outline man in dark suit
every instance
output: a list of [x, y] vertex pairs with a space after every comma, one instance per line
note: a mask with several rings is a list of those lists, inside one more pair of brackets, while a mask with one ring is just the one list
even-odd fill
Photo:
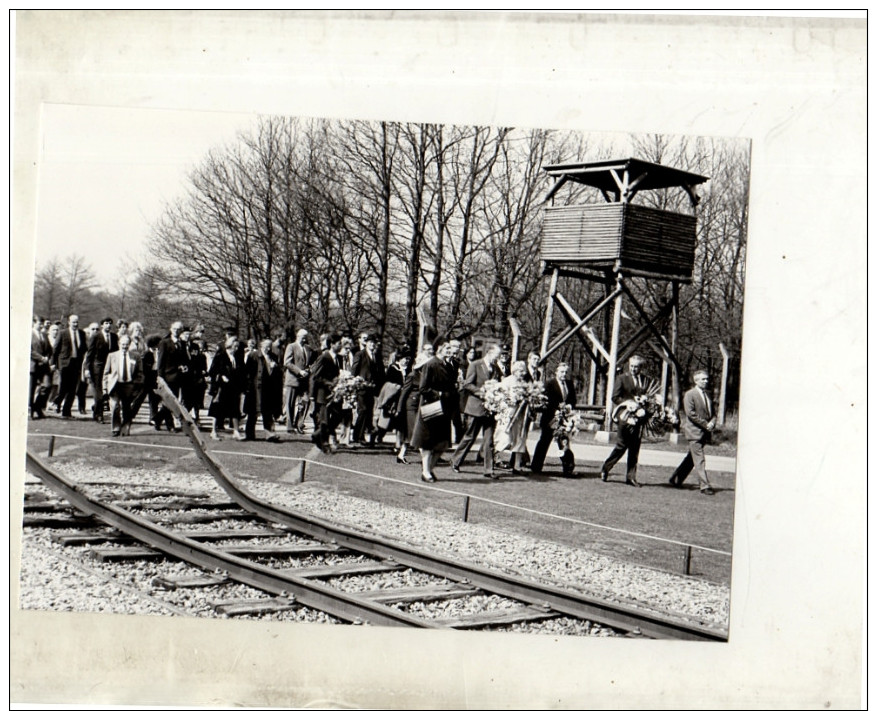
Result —
[[[385, 379], [385, 371], [383, 363], [377, 351], [377, 335], [368, 333], [364, 343], [365, 347], [354, 355], [352, 375], [361, 377], [369, 384], [364, 390], [357, 394], [357, 415], [353, 431], [353, 440], [355, 444], [374, 446], [374, 431], [373, 427], [375, 394], [380, 391]], [[370, 432], [369, 442], [365, 441], [366, 429]]]
[[[460, 359], [462, 351], [462, 345], [460, 341], [456, 339], [452, 339], [446, 345], [446, 362], [453, 372], [455, 383], [461, 383], [461, 371], [462, 367]], [[465, 430], [463, 423], [462, 416], [459, 390], [456, 390], [456, 396], [457, 400], [452, 418], [453, 434], [453, 443], [458, 444], [462, 440]]]
[[[627, 451], [627, 463], [626, 484], [636, 487], [640, 487], [637, 477], [638, 456], [642, 439], [643, 419], [632, 425], [625, 421], [619, 423], [617, 444], [601, 467], [601, 481], [608, 481], [609, 472]], [[612, 399], [616, 405], [635, 398], [646, 393], [647, 389], [647, 381], [642, 372], [644, 361], [640, 356], [635, 355], [629, 359], [629, 373], [621, 375], [615, 382]]]
[[543, 369], [539, 366], [540, 356], [538, 352], [534, 351], [529, 351], [527, 358], [527, 374], [525, 378], [526, 382], [541, 381], [543, 378]]
[[109, 397], [112, 431], [112, 436], [126, 435], [130, 434], [130, 426], [133, 415], [132, 405], [142, 392], [144, 385], [144, 374], [142, 361], [138, 353], [130, 350], [130, 336], [125, 334], [118, 338], [118, 349], [108, 355], [101, 379], [103, 392]]
[[541, 414], [540, 423], [541, 430], [540, 437], [534, 450], [530, 468], [533, 473], [541, 473], [549, 446], [556, 432], [550, 426], [560, 405], [567, 404], [574, 406], [576, 402], [576, 393], [572, 381], [568, 379], [569, 365], [562, 361], [557, 367], [554, 378], [546, 382], [545, 389], [548, 402]]
[[[156, 360], [157, 375], [164, 380], [175, 397], [179, 398], [181, 389], [189, 370], [189, 356], [187, 347], [180, 337], [183, 329], [183, 324], [180, 320], [170, 325], [169, 335], [163, 338], [159, 345]], [[162, 404], [156, 423], [156, 429], [160, 429], [160, 422], [165, 421], [177, 432], [181, 432], [181, 426], [175, 423], [175, 417], [170, 409]]]
[[94, 420], [104, 423], [103, 415], [105, 402], [103, 386], [103, 373], [109, 354], [118, 350], [118, 341], [116, 335], [111, 330], [114, 320], [107, 316], [101, 322], [101, 330], [90, 338], [86, 352], [84, 370], [87, 382], [92, 386], [94, 399], [92, 408]]
[[61, 413], [63, 417], [68, 418], [72, 417], [71, 410], [79, 386], [82, 368], [87, 347], [85, 332], [78, 327], [79, 321], [78, 315], [70, 315], [68, 319], [68, 327], [60, 333], [57, 361], [61, 376], [60, 389], [57, 401], [62, 403]]
[[322, 352], [315, 362], [312, 369], [313, 398], [315, 403], [316, 421], [317, 429], [311, 439], [325, 452], [334, 452], [336, 448], [329, 445], [329, 438], [334, 432], [340, 420], [340, 413], [339, 404], [332, 401], [332, 389], [340, 371], [337, 360], [338, 355], [341, 349], [342, 339], [341, 335], [336, 333], [328, 336], [327, 341], [328, 348]]
[[31, 418], [40, 419], [44, 417], [44, 409], [48, 392], [51, 382], [52, 349], [47, 336], [48, 321], [36, 314], [33, 319], [32, 346], [30, 362], [30, 375], [29, 406]]
[[495, 424], [494, 414], [485, 409], [481, 397], [481, 389], [488, 380], [499, 380], [500, 376], [496, 364], [501, 351], [500, 344], [494, 344], [487, 349], [483, 358], [475, 361], [469, 365], [462, 387], [463, 391], [468, 394], [465, 411], [471, 418], [463, 438], [457, 447], [452, 463], [453, 471], [458, 471], [479, 433], [483, 433], [482, 451], [484, 458], [484, 476], [498, 479], [500, 475], [494, 472], [494, 463], [493, 440]]
[[707, 476], [705, 464], [704, 445], [709, 443], [716, 424], [716, 418], [708, 389], [709, 377], [706, 371], [700, 370], [693, 375], [695, 387], [686, 392], [683, 398], [683, 408], [682, 429], [689, 445], [689, 452], [674, 472], [669, 481], [672, 486], [680, 489], [693, 468], [696, 472], [700, 483], [700, 493], [713, 496], [714, 492]]
[[[527, 356], [527, 370], [524, 378], [525, 382], [537, 382], [543, 380], [543, 369], [539, 366], [540, 356], [538, 352], [534, 351], [530, 351]], [[526, 467], [530, 465], [531, 459], [529, 451], [525, 450], [521, 455], [521, 464]]]

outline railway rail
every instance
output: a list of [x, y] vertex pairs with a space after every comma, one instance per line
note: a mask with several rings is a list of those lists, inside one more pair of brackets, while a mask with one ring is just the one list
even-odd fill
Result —
[[[144, 555], [143, 546], [199, 567], [215, 577], [232, 579], [275, 596], [274, 605], [300, 604], [349, 622], [400, 626], [466, 629], [506, 627], [518, 622], [537, 621], [561, 616], [590, 621], [635, 635], [653, 638], [726, 641], [726, 631], [638, 608], [629, 607], [509, 575], [368, 534], [267, 502], [253, 495], [211, 456], [197, 428], [161, 382], [159, 393], [178, 414], [195, 451], [229, 500], [220, 502], [188, 501], [165, 502], [164, 510], [191, 517], [193, 508], [205, 520], [244, 520], [255, 527], [249, 531], [197, 534], [157, 523], [155, 510], [137, 501], [107, 501], [60, 475], [30, 451], [27, 455], [27, 468], [33, 475], [69, 502], [80, 514], [97, 520], [119, 532], [107, 536], [112, 545], [106, 556]], [[409, 588], [385, 588], [356, 593], [346, 592], [325, 583], [333, 578], [409, 569], [435, 577], [435, 581]], [[439, 618], [425, 617], [411, 612], [424, 602], [492, 594], [516, 602], [499, 610]], [[275, 564], [278, 559], [299, 559], [326, 556], [339, 558], [333, 563], [289, 567]], [[255, 544], [254, 540], [292, 534], [306, 540], [280, 546]], [[193, 581], [189, 584], [211, 584], [209, 575]]]

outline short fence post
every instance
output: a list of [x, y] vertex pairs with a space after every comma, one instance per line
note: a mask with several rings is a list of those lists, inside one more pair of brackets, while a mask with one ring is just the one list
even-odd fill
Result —
[[470, 501], [470, 497], [465, 495], [464, 499], [463, 514], [462, 518], [463, 522], [468, 522], [469, 511]]
[[47, 457], [52, 457], [53, 455], [55, 443], [55, 436], [53, 435], [49, 438], [48, 452]]
[[684, 566], [683, 573], [686, 575], [690, 575], [691, 563], [691, 558], [692, 550], [691, 546], [686, 546], [684, 558]]
[[299, 482], [302, 483], [305, 481], [306, 469], [306, 461], [302, 459], [300, 463]]

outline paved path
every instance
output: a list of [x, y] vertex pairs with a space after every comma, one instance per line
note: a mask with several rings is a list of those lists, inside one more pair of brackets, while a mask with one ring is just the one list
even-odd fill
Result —
[[[640, 451], [639, 460], [641, 464], [659, 466], [676, 467], [686, 455], [687, 448], [674, 451], [648, 449], [644, 446]], [[577, 460], [601, 462], [606, 459], [615, 445], [609, 444], [599, 444], [578, 442], [572, 442], [572, 450]], [[736, 470], [736, 457], [712, 455], [707, 452], [706, 457], [707, 472], [712, 471], [734, 473]], [[538, 433], [532, 433], [528, 439], [530, 445], [528, 449], [532, 452], [538, 439]], [[552, 445], [549, 449], [549, 457], [556, 452], [556, 447]], [[618, 465], [622, 466], [626, 460], [626, 454]]]

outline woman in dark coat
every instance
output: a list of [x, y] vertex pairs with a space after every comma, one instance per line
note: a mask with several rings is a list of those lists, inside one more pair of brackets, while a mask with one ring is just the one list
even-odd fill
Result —
[[[443, 346], [439, 348], [438, 355], [430, 359], [422, 366], [419, 386], [421, 403], [421, 407], [418, 411], [411, 439], [411, 446], [420, 448], [422, 457], [422, 480], [431, 483], [437, 481], [433, 469], [444, 451], [450, 446], [451, 432], [451, 423], [458, 401], [456, 390], [456, 380], [454, 367], [446, 360], [447, 349]], [[422, 417], [422, 406], [440, 401], [442, 409], [441, 413], [428, 419]]]
[[226, 338], [223, 347], [218, 350], [211, 363], [208, 374], [210, 381], [210, 392], [213, 398], [207, 413], [213, 419], [213, 426], [210, 437], [214, 440], [221, 440], [216, 428], [226, 419], [231, 419], [233, 424], [233, 438], [241, 441], [245, 437], [239, 432], [241, 415], [240, 408], [241, 395], [246, 387], [246, 374], [243, 356], [238, 347], [238, 337], [230, 333]]
[[400, 422], [400, 427], [404, 427], [402, 442], [397, 458], [397, 463], [404, 464], [408, 463], [406, 456], [414, 429], [420, 402], [420, 382], [422, 374], [422, 366], [435, 355], [432, 344], [426, 344], [418, 355], [404, 381], [399, 397], [398, 409]]
[[376, 402], [376, 407], [380, 402], [380, 409], [375, 436], [375, 441], [381, 441], [386, 432], [392, 430], [396, 431], [396, 441], [397, 463], [405, 464], [404, 453], [398, 455], [404, 446], [407, 430], [407, 418], [401, 396], [408, 374], [410, 362], [410, 351], [404, 346], [395, 355], [393, 362], [386, 369], [386, 379]]
[[187, 386], [182, 391], [184, 405], [190, 412], [196, 425], [200, 428], [200, 411], [203, 407], [206, 384], [207, 366], [206, 357], [197, 341], [189, 341], [190, 372]]

